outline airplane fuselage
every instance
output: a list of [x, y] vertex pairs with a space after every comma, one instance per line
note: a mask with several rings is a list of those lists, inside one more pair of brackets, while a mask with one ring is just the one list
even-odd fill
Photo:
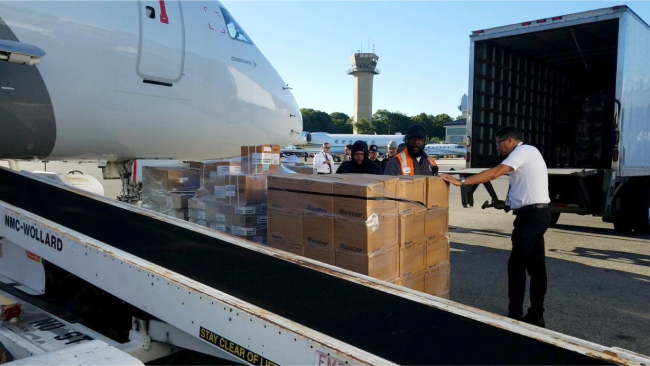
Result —
[[301, 137], [292, 144], [299, 146], [304, 150], [310, 150], [320, 151], [323, 143], [329, 143], [331, 148], [330, 152], [333, 154], [343, 154], [346, 145], [352, 145], [356, 141], [360, 140], [365, 142], [369, 145], [377, 145], [379, 152], [387, 153], [387, 146], [390, 141], [396, 141], [398, 144], [403, 142], [404, 136], [400, 134], [394, 135], [378, 135], [356, 134], [332, 134], [324, 132], [303, 132]]
[[46, 54], [37, 67], [0, 61], [0, 158], [57, 160], [100, 159], [119, 161], [141, 158], [205, 159], [238, 155], [240, 146], [273, 143], [284, 146], [299, 137], [302, 130], [302, 119], [295, 99], [280, 76], [219, 2], [163, 1], [50, 2], [0, 2], [0, 39], [16, 41], [41, 48]]

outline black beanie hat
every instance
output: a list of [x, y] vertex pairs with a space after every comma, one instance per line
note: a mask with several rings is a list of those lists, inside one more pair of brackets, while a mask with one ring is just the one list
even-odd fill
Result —
[[354, 155], [355, 152], [359, 151], [363, 151], [364, 153], [364, 158], [367, 159], [369, 154], [368, 147], [366, 143], [360, 140], [357, 140], [353, 145], [351, 154]]

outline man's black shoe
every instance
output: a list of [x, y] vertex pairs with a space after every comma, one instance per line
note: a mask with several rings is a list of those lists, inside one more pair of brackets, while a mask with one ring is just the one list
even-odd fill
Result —
[[540, 327], [545, 328], [545, 321], [542, 315], [531, 315], [531, 313], [528, 313], [520, 320], [526, 323], [534, 325]]

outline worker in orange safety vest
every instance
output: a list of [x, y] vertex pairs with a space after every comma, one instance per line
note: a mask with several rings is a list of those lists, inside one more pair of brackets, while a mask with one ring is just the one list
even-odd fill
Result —
[[434, 159], [429, 157], [424, 151], [426, 135], [426, 131], [424, 127], [416, 124], [409, 127], [406, 137], [407, 150], [398, 153], [395, 157], [397, 159], [391, 159], [386, 166], [384, 171], [384, 175], [437, 175], [439, 169]]

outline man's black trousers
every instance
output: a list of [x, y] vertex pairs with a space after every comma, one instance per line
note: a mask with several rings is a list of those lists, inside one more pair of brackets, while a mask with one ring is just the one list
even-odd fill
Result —
[[544, 299], [547, 287], [547, 276], [545, 262], [545, 248], [543, 235], [549, 227], [551, 219], [550, 214], [550, 209], [546, 207], [523, 210], [517, 213], [512, 234], [512, 249], [508, 265], [508, 273], [509, 317], [520, 319], [523, 315], [523, 304], [526, 287], [526, 271], [530, 277], [530, 298], [531, 306], [528, 311], [532, 315], [542, 315], [544, 311]]

